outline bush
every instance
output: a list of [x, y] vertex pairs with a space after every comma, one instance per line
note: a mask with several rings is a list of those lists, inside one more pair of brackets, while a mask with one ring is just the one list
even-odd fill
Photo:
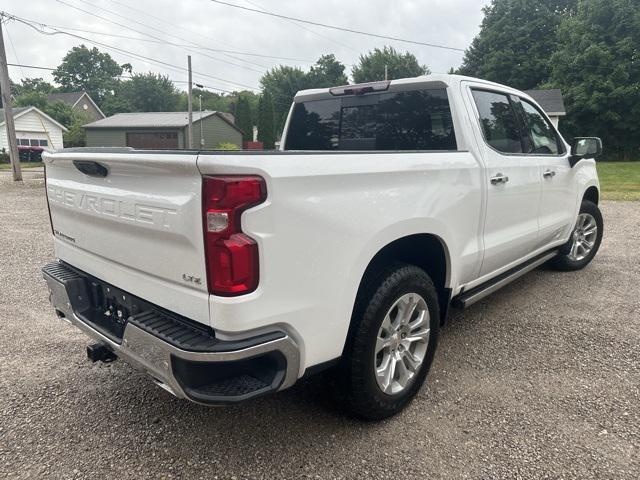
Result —
[[9, 163], [10, 161], [9, 155], [5, 150], [3, 147], [2, 150], [0, 153], [0, 164], [3, 163]]
[[233, 143], [228, 142], [224, 142], [216, 145], [215, 149], [218, 150], [240, 150], [239, 146]]

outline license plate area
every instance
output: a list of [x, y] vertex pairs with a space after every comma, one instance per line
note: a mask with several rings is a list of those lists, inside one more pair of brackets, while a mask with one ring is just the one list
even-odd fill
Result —
[[153, 309], [152, 305], [132, 295], [127, 292], [80, 271], [73, 269], [78, 276], [71, 282], [66, 282], [65, 286], [74, 313], [79, 319], [93, 327], [116, 343], [121, 343], [128, 320], [132, 316]]

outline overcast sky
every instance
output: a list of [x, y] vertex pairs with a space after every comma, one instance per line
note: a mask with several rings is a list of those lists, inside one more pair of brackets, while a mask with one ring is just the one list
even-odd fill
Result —
[[[460, 65], [463, 53], [459, 52], [386, 40], [297, 23], [201, 0], [2, 0], [0, 9], [28, 20], [55, 26], [86, 38], [122, 50], [117, 51], [98, 45], [99, 49], [109, 52], [118, 63], [131, 63], [135, 73], [151, 71], [166, 74], [181, 88], [185, 87], [187, 54], [192, 54], [194, 82], [225, 90], [249, 88], [258, 89], [260, 75], [277, 64], [298, 65], [306, 70], [322, 54], [332, 53], [347, 66], [347, 75], [361, 53], [389, 44], [401, 51], [409, 51], [434, 72], [443, 72]], [[422, 42], [466, 49], [478, 30], [482, 17], [481, 9], [490, 0], [225, 0], [231, 3], [313, 21]], [[55, 68], [70, 48], [86, 41], [64, 35], [46, 36], [15, 20], [5, 25], [5, 43], [9, 62]], [[51, 81], [51, 72], [10, 66], [11, 79], [16, 81], [24, 77], [42, 77]], [[297, 59], [283, 60], [209, 51], [200, 47]], [[139, 58], [132, 54], [140, 55], [165, 63], [161, 64]]]

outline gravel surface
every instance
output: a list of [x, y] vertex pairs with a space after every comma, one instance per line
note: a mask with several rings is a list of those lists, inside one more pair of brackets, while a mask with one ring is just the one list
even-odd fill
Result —
[[77, 330], [54, 317], [39, 270], [53, 255], [41, 174], [33, 172], [22, 186], [11, 183], [8, 174], [0, 174], [0, 477], [11, 478], [375, 478], [558, 478], [639, 479], [640, 471], [640, 203], [603, 202], [606, 236], [595, 262], [579, 273], [557, 273], [540, 268], [466, 311], [454, 311], [444, 331], [430, 376], [416, 400], [401, 415], [381, 423], [364, 423], [345, 417], [333, 406], [322, 377], [313, 378], [279, 394], [230, 408], [206, 408], [176, 399], [122, 362], [92, 366], [84, 357], [88, 340]]

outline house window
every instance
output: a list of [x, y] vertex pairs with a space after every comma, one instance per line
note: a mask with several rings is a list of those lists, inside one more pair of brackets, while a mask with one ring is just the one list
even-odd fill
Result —
[[25, 146], [29, 146], [30, 144], [29, 139], [18, 139], [17, 141], [18, 145]]
[[39, 146], [47, 147], [48, 145], [48, 141], [46, 140], [39, 140]]
[[39, 146], [39, 141], [36, 139], [31, 139], [30, 141], [30, 145], [33, 146]]

